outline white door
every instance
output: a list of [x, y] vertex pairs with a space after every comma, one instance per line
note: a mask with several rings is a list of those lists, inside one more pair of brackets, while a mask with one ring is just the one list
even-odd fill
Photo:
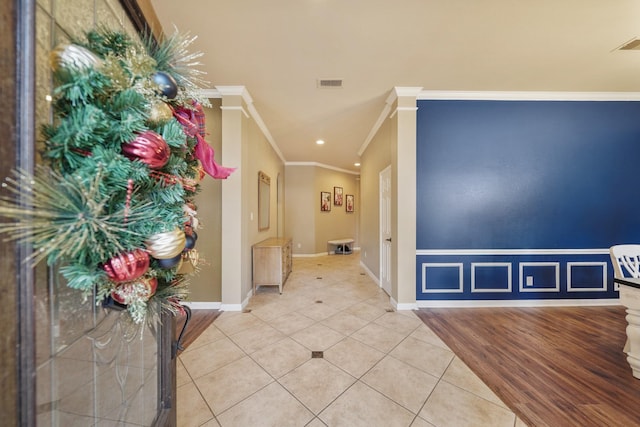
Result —
[[379, 175], [380, 191], [380, 285], [387, 294], [391, 296], [391, 247], [392, 243], [391, 234], [391, 166], [386, 167]]

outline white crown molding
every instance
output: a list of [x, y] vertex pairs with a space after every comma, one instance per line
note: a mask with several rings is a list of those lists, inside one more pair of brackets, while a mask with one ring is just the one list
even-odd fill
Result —
[[390, 93], [385, 101], [385, 105], [365, 140], [356, 153], [361, 156], [375, 136], [382, 125], [387, 118], [392, 118], [398, 110], [403, 110], [407, 107], [399, 107], [390, 114], [392, 104], [400, 97], [411, 97], [417, 100], [417, 96], [422, 92], [423, 87], [395, 87], [390, 92]]
[[246, 118], [251, 118], [251, 115], [241, 106], [221, 106], [220, 109], [223, 110], [229, 110], [231, 111], [235, 110], [240, 111], [244, 114]]
[[424, 87], [396, 87], [398, 86], [394, 87], [394, 91], [397, 97], [406, 97], [415, 98], [422, 92], [423, 88]]
[[222, 94], [217, 89], [213, 88], [209, 89], [201, 89], [199, 92], [202, 97], [210, 99], [217, 99], [222, 98]]
[[[252, 97], [245, 86], [240, 85], [238, 86], [216, 86], [215, 89], [210, 89], [201, 93], [211, 94], [214, 98], [221, 98], [225, 96], [241, 96], [247, 107], [248, 113], [243, 109], [242, 110], [247, 118], [253, 118], [256, 124], [263, 134], [277, 155], [284, 164], [286, 160], [283, 154], [254, 105]], [[237, 109], [243, 107], [226, 107], [222, 106], [221, 109]]]
[[332, 170], [357, 176], [361, 173], [348, 170], [325, 164], [316, 162], [285, 162], [285, 166], [296, 166], [319, 167]]
[[482, 100], [529, 101], [640, 101], [640, 92], [547, 92], [525, 91], [510, 92], [480, 91], [428, 91], [421, 91], [417, 96], [417, 100]]

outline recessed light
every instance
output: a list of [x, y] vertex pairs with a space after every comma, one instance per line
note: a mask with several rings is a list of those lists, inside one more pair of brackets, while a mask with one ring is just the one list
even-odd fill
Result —
[[355, 165], [353, 166], [359, 167], [361, 164], [359, 162], [357, 162], [353, 164]]
[[325, 142], [326, 141], [320, 139], [316, 141], [316, 144], [319, 145], [323, 145]]

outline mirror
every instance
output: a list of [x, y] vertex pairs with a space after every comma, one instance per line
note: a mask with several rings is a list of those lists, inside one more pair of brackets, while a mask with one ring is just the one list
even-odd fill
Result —
[[270, 177], [263, 172], [259, 171], [258, 176], [259, 174], [258, 187], [258, 230], [260, 231], [268, 229], [270, 225]]

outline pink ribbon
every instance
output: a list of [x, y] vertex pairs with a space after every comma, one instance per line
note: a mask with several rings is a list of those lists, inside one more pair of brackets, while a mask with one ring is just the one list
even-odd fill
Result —
[[200, 161], [205, 172], [215, 179], [226, 179], [236, 168], [225, 167], [217, 164], [214, 158], [215, 153], [212, 147], [204, 140], [205, 132], [205, 116], [201, 105], [194, 100], [193, 103], [193, 109], [187, 108], [179, 108], [174, 111], [174, 116], [183, 127], [185, 134], [191, 137], [195, 137], [197, 141], [194, 152], [195, 157]]

